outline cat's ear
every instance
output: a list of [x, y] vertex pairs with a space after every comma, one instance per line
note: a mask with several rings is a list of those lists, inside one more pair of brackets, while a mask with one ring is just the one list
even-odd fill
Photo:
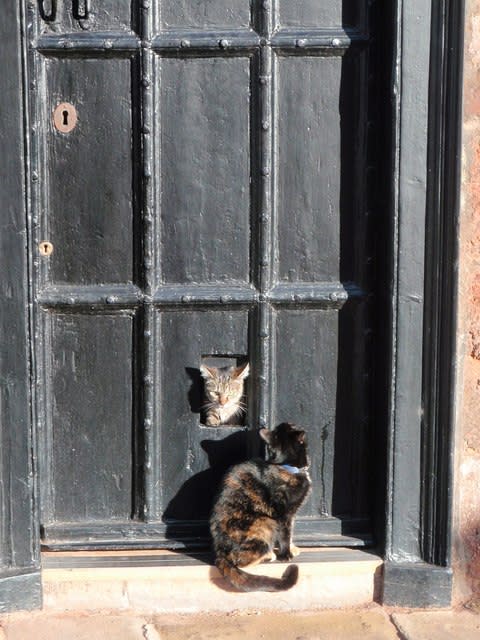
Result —
[[248, 362], [235, 368], [234, 373], [234, 377], [240, 380], [244, 380], [249, 374], [249, 364]]
[[216, 377], [216, 373], [217, 373], [216, 369], [213, 367], [209, 367], [205, 365], [201, 365], [200, 368], [200, 372], [201, 376], [205, 379], [210, 379]]
[[303, 430], [297, 432], [297, 441], [301, 444], [305, 444], [306, 436], [305, 430], [304, 432]]
[[270, 444], [271, 440], [271, 431], [265, 428], [263, 428], [259, 430], [259, 434], [262, 439], [263, 440], [268, 444]]

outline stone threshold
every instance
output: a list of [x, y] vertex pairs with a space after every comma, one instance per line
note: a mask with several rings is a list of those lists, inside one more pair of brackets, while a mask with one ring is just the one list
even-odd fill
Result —
[[[42, 552], [42, 573], [44, 609], [54, 611], [82, 611], [109, 610], [157, 613], [198, 613], [256, 609], [287, 611], [358, 606], [377, 601], [382, 579], [382, 559], [372, 551], [344, 548], [340, 549], [306, 548], [294, 562], [299, 565], [300, 575], [297, 585], [285, 593], [239, 593], [231, 589], [212, 564], [209, 553], [194, 552], [190, 554], [164, 550], [153, 551], [105, 552], [80, 551], [76, 552]], [[272, 562], [249, 568], [250, 573], [280, 576], [286, 567], [286, 563]]]

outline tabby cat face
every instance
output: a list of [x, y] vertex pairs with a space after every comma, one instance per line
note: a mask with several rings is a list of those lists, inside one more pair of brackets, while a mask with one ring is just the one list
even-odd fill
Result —
[[247, 363], [237, 367], [225, 367], [219, 368], [203, 365], [199, 368], [204, 381], [204, 388], [206, 400], [205, 409], [215, 408], [226, 411], [233, 410], [244, 410], [242, 399], [244, 392], [244, 381], [249, 374], [249, 364]]
[[264, 429], [260, 429], [259, 433], [261, 437], [267, 444], [269, 457], [269, 461], [278, 464], [288, 464], [300, 468], [309, 467], [309, 462], [307, 452], [307, 444], [305, 431], [290, 423], [282, 423], [272, 430]]

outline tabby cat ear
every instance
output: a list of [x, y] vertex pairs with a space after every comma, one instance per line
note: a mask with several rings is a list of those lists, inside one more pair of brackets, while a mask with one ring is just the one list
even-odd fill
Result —
[[244, 380], [249, 374], [249, 364], [248, 362], [235, 368], [234, 375], [234, 377], [238, 378], [240, 380]]
[[200, 370], [201, 376], [205, 379], [207, 379], [216, 377], [216, 369], [212, 367], [207, 367], [206, 365], [202, 365], [200, 366]]
[[306, 436], [305, 431], [299, 431], [297, 435], [297, 439], [300, 444], [304, 444], [305, 442]]

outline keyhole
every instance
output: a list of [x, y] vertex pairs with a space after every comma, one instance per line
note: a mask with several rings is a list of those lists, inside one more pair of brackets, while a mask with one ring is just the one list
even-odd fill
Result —
[[73, 104], [67, 102], [63, 102], [58, 104], [53, 113], [53, 122], [56, 129], [60, 132], [65, 134], [71, 132], [75, 127], [77, 123], [77, 113]]
[[53, 244], [47, 241], [43, 241], [39, 243], [39, 251], [42, 256], [50, 256], [53, 251]]

